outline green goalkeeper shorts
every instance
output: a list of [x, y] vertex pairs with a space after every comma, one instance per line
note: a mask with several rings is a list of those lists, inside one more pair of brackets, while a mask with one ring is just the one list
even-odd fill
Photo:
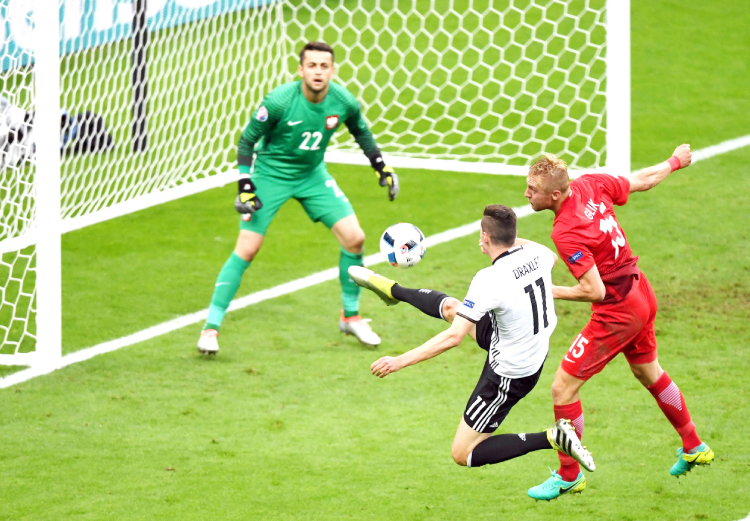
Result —
[[248, 230], [265, 236], [267, 229], [280, 207], [291, 198], [298, 200], [311, 220], [315, 222], [321, 221], [329, 230], [339, 220], [354, 214], [354, 210], [348, 199], [340, 189], [335, 181], [326, 170], [324, 163], [314, 170], [309, 176], [299, 179], [284, 179], [262, 172], [256, 172], [252, 175], [252, 179], [257, 188], [256, 193], [262, 203], [262, 208], [253, 214], [249, 221], [240, 219], [240, 230]]

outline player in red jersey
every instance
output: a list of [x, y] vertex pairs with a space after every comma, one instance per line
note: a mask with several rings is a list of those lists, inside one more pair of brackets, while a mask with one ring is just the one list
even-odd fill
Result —
[[[625, 177], [616, 177], [605, 174], [584, 175], [573, 181], [569, 180], [566, 163], [552, 154], [537, 159], [529, 170], [525, 195], [535, 211], [552, 210], [556, 215], [551, 236], [559, 253], [578, 283], [572, 287], [553, 286], [553, 298], [592, 303], [592, 315], [589, 322], [573, 342], [556, 373], [552, 387], [555, 418], [570, 418], [580, 438], [585, 424], [578, 391], [587, 380], [599, 372], [620, 352], [624, 354], [634, 375], [653, 395], [662, 411], [681, 437], [683, 446], [678, 451], [678, 460], [669, 472], [676, 476], [684, 474], [697, 465], [708, 464], [714, 457], [713, 451], [699, 439], [679, 388], [659, 365], [654, 328], [657, 302], [650, 284], [637, 265], [638, 257], [634, 256], [614, 213], [613, 205], [622, 206], [627, 202], [630, 193], [650, 190], [676, 170], [691, 165], [692, 157], [689, 144], [678, 147], [669, 160]], [[531, 498], [551, 500], [564, 493], [581, 491], [586, 483], [576, 460], [560, 454], [560, 470], [542, 484], [529, 490]]]

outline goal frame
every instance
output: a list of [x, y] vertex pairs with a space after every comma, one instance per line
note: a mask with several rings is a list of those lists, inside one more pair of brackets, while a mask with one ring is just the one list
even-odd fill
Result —
[[[0, 365], [28, 365], [41, 368], [53, 368], [62, 364], [61, 238], [63, 233], [227, 184], [237, 179], [238, 173], [233, 170], [115, 205], [97, 212], [63, 221], [61, 217], [61, 170], [59, 125], [60, 103], [60, 24], [58, 11], [54, 9], [35, 9], [36, 43], [35, 53], [36, 147], [36, 172], [34, 180], [36, 199], [36, 227], [25, 239], [25, 243], [36, 244], [36, 347], [34, 352], [0, 356]], [[606, 164], [603, 170], [614, 175], [626, 175], [630, 170], [631, 139], [630, 62], [630, 0], [606, 0]], [[387, 163], [397, 168], [429, 169], [442, 171], [526, 176], [527, 167], [487, 162], [468, 162], [439, 159], [419, 159], [387, 154]], [[370, 165], [362, 154], [333, 151], [326, 154], [326, 162], [362, 165]], [[41, 7], [42, 1], [36, 0], [36, 5]], [[276, 3], [281, 8], [283, 0]]]

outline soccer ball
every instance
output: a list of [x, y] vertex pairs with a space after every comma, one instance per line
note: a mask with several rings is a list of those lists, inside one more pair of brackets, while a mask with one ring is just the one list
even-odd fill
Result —
[[381, 238], [380, 243], [380, 249], [386, 261], [390, 263], [393, 267], [404, 268], [412, 267], [420, 262], [426, 251], [425, 238], [422, 232], [415, 226], [409, 223], [399, 223], [393, 225], [386, 229]]

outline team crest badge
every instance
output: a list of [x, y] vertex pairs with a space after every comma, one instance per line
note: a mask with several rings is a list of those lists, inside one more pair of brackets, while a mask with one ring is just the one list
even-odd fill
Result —
[[261, 106], [258, 110], [256, 115], [256, 119], [262, 122], [263, 122], [267, 121], [268, 117], [268, 112], [265, 106]]
[[337, 115], [326, 116], [326, 129], [329, 130], [336, 129], [339, 124], [339, 116]]

